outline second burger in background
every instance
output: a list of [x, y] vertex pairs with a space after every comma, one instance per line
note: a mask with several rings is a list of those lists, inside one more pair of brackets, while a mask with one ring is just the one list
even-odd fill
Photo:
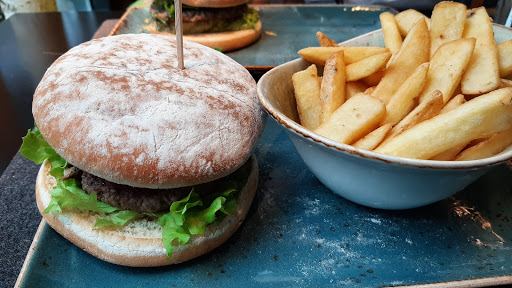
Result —
[[[250, 8], [247, 4], [248, 0], [183, 0], [182, 14], [184, 39], [205, 45], [206, 46], [219, 49], [223, 51], [229, 51], [242, 48], [254, 42], [260, 37], [261, 31], [261, 24], [258, 13], [254, 8]], [[155, 21], [150, 27], [151, 32], [175, 34], [175, 8], [173, 0], [156, 0], [151, 4], [150, 11], [152, 16]]]

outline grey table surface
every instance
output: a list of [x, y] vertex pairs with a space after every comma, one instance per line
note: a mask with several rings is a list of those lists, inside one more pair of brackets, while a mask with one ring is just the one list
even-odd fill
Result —
[[37, 171], [39, 166], [26, 159], [17, 153], [14, 158], [0, 178], [0, 257], [1, 261], [0, 270], [0, 287], [13, 287], [40, 221], [41, 217], [37, 208], [34, 190]]

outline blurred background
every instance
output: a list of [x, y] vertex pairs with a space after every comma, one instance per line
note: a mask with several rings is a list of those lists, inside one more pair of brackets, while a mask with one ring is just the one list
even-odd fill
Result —
[[[142, 3], [150, 0], [129, 1], [131, 0], [31, 0], [0, 0], [0, 22], [16, 13], [33, 12], [78, 11], [120, 11], [124, 10], [134, 2]], [[259, 4], [342, 4], [365, 5], [381, 5], [390, 6], [399, 11], [412, 8], [421, 11], [428, 15], [434, 6], [441, 1], [433, 0], [418, 0], [414, 1], [406, 0], [251, 0], [252, 3]], [[512, 1], [508, 0], [459, 0], [455, 2], [460, 2], [465, 4], [469, 7], [478, 7], [484, 5], [491, 11], [488, 12], [498, 18], [496, 22], [500, 21], [504, 24], [510, 11]]]
[[[27, 127], [32, 127], [33, 121], [31, 114], [31, 96], [47, 67], [56, 59], [70, 48], [90, 39], [103, 21], [110, 20], [117, 21], [130, 5], [150, 5], [152, 0], [0, 0], [0, 55], [9, 55], [0, 62], [0, 118], [0, 135], [3, 135], [0, 142], [0, 176], [21, 145], [21, 137], [26, 134]], [[254, 4], [335, 4], [366, 5], [382, 5], [391, 7], [398, 11], [409, 9], [415, 9], [430, 17], [433, 7], [441, 0], [276, 0], [249, 0]], [[512, 4], [512, 0], [457, 0], [470, 7], [485, 6], [496, 23], [511, 25], [510, 13]], [[34, 31], [27, 33], [26, 27], [33, 27]], [[51, 12], [45, 14], [33, 12]]]

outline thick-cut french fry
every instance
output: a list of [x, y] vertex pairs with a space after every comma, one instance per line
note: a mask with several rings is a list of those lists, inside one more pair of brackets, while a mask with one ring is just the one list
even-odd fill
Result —
[[[502, 154], [512, 151], [512, 145], [509, 146], [504, 149], [504, 150], [499, 153], [500, 154]], [[510, 161], [508, 162], [510, 163]], [[510, 166], [510, 164], [508, 165]]]
[[512, 80], [501, 78], [500, 81], [500, 88], [511, 87], [512, 87]]
[[423, 88], [429, 67], [429, 63], [428, 62], [419, 66], [414, 72], [399, 88], [394, 94], [386, 105], [386, 117], [381, 121], [380, 126], [389, 123], [394, 125], [404, 118], [414, 107], [415, 103], [415, 99]]
[[468, 10], [464, 4], [446, 1], [438, 3], [433, 10], [431, 19], [415, 10], [407, 10], [396, 15], [386, 12], [380, 15], [385, 47], [360, 47], [340, 46], [320, 31], [316, 33], [320, 47], [307, 47], [298, 52], [304, 60], [324, 66], [322, 76], [318, 76], [316, 66], [312, 65], [305, 70], [294, 74], [292, 78], [295, 92], [298, 115], [302, 125], [324, 137], [359, 148], [400, 157], [436, 160], [470, 160], [484, 158], [512, 150], [512, 40], [496, 45], [491, 21], [484, 7]]
[[345, 64], [347, 65], [358, 62], [364, 59], [374, 55], [389, 52], [389, 48], [379, 47], [355, 47], [345, 46], [343, 47], [344, 53]]
[[363, 93], [367, 95], [371, 96], [373, 92], [375, 89], [375, 87], [368, 87]]
[[498, 45], [499, 62], [499, 66], [500, 76], [504, 77], [512, 73], [512, 40], [508, 40]]
[[453, 147], [430, 158], [430, 160], [445, 161], [451, 161], [455, 160], [456, 156], [467, 146], [465, 142], [464, 144], [458, 145], [460, 146]]
[[481, 138], [477, 138], [472, 140], [468, 142], [468, 147], [469, 147], [479, 144], [481, 142], [485, 141], [490, 137], [479, 137]]
[[494, 37], [491, 20], [488, 15], [484, 7], [480, 7], [469, 11], [464, 30], [463, 37], [468, 38], [472, 37], [476, 38], [476, 44], [470, 61], [465, 72], [462, 76], [461, 83], [461, 87], [463, 95], [472, 95], [485, 93], [493, 90], [499, 87], [500, 83], [500, 79], [498, 59], [498, 49]]
[[419, 20], [413, 27], [405, 39], [399, 52], [393, 56], [392, 62], [388, 66], [383, 77], [372, 94], [375, 97], [379, 99], [386, 104], [388, 103], [391, 97], [419, 65], [429, 61], [430, 38], [428, 29], [425, 20]]
[[[455, 89], [452, 95], [457, 95], [462, 94], [461, 88], [460, 86], [460, 82]], [[467, 97], [466, 100], [468, 100]]]
[[[362, 79], [363, 82], [368, 86], [376, 86], [381, 80], [384, 75], [384, 69], [382, 69]], [[388, 62], [389, 64], [389, 59]]]
[[380, 20], [384, 39], [385, 47], [390, 49], [390, 53], [394, 54], [398, 52], [402, 44], [402, 37], [398, 28], [394, 15], [388, 12], [380, 13]]
[[455, 90], [458, 85], [463, 74], [472, 56], [475, 43], [475, 38], [465, 38], [456, 40], [443, 44], [432, 57], [425, 85], [419, 96], [420, 102], [422, 101], [435, 90], [440, 90], [443, 94], [445, 104], [452, 97]]
[[387, 61], [391, 58], [391, 53], [387, 51], [386, 53], [382, 53], [374, 55], [352, 64], [346, 66], [345, 73], [346, 71], [346, 81], [356, 81], [362, 79], [371, 75], [378, 71], [386, 65]]
[[385, 142], [411, 128], [419, 123], [432, 118], [438, 115], [444, 104], [443, 99], [442, 101], [443, 96], [440, 91], [436, 90], [423, 102], [422, 102], [417, 106], [399, 122], [393, 127], [388, 135], [385, 140]]
[[324, 70], [322, 79], [320, 97], [322, 101], [321, 118], [322, 123], [326, 121], [331, 115], [345, 100], [345, 65], [343, 59], [343, 51], [339, 51], [331, 56], [327, 61]]
[[352, 47], [347, 46], [343, 47], [310, 47], [299, 50], [298, 54], [304, 59], [318, 65], [324, 66], [327, 59], [333, 54], [341, 50], [345, 51], [344, 52], [344, 61], [346, 65], [354, 63], [371, 56], [382, 53], [389, 52], [389, 49], [381, 47]]
[[421, 13], [413, 9], [409, 9], [401, 12], [396, 15], [395, 14], [395, 19], [400, 32], [404, 38], [405, 37], [407, 36], [409, 30], [413, 27], [415, 23], [421, 19], [424, 19], [429, 27], [430, 27], [431, 23], [431, 19], [427, 17]]
[[380, 144], [387, 134], [392, 127], [392, 124], [389, 123], [382, 126], [374, 130], [353, 144], [353, 146], [362, 149], [368, 150], [372, 150]]
[[375, 151], [384, 154], [409, 158], [428, 159], [453, 147], [464, 144], [473, 139], [485, 137], [504, 131], [512, 127], [512, 88], [502, 88], [477, 97], [450, 111], [423, 122], [415, 126], [380, 145]]
[[347, 100], [349, 99], [358, 93], [363, 93], [368, 87], [369, 86], [360, 81], [356, 81], [352, 82], [347, 82], [346, 85], [346, 89], [345, 100]]
[[343, 47], [308, 47], [302, 49], [298, 51], [298, 54], [304, 59], [317, 65], [319, 65], [324, 66], [327, 59], [335, 53], [336, 53], [343, 50]]
[[446, 1], [444, 1], [439, 3], [434, 7], [431, 18], [432, 23], [430, 27], [431, 47], [430, 51], [431, 57], [439, 47], [448, 42], [459, 39], [462, 37], [466, 19], [467, 9], [465, 5], [461, 3]]
[[490, 157], [499, 153], [505, 149], [512, 144], [512, 128], [507, 130], [503, 131], [492, 136], [488, 139], [466, 149], [459, 154], [455, 159], [455, 161], [464, 161], [480, 159]]
[[454, 109], [459, 106], [465, 103], [466, 101], [466, 100], [464, 96], [465, 95], [459, 94], [458, 95], [449, 100], [444, 106], [439, 113], [442, 114]]
[[[451, 161], [455, 159], [455, 157], [470, 143], [465, 143], [449, 149], [438, 154], [429, 159], [432, 160], [447, 161]], [[454, 109], [467, 102], [462, 94], [458, 94], [458, 95], [454, 97], [447, 103], [444, 106], [439, 113], [440, 114], [446, 113]]]
[[329, 38], [323, 33], [319, 31], [316, 34], [318, 40], [320, 45], [323, 47], [338, 47], [338, 46], [335, 41]]
[[321, 81], [317, 74], [317, 67], [313, 64], [303, 71], [297, 72], [293, 74], [292, 78], [299, 117], [301, 124], [308, 129], [315, 130], [321, 123], [321, 116], [322, 102], [320, 98], [320, 87]]
[[381, 101], [371, 96], [363, 94], [358, 94], [348, 100], [334, 112], [330, 118], [314, 131], [317, 134], [341, 143], [350, 144], [354, 142], [376, 128], [379, 121], [385, 116], [385, 106]]

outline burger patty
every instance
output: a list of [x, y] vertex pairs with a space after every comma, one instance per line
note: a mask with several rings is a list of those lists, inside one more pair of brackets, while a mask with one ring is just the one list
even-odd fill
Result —
[[[245, 4], [237, 6], [222, 8], [215, 8], [183, 7], [182, 12], [182, 18], [183, 22], [188, 22], [192, 23], [210, 21], [219, 21], [232, 19], [239, 18], [247, 12], [248, 8], [249, 7]], [[152, 4], [150, 10], [152, 16], [161, 20], [165, 22], [169, 21], [170, 19], [174, 19], [174, 15], [168, 15], [167, 10], [158, 8], [155, 4]]]
[[115, 207], [127, 210], [131, 210], [143, 213], [146, 212], [150, 213], [168, 209], [173, 202], [180, 200], [187, 196], [191, 189], [188, 187], [176, 189], [159, 189], [139, 188], [113, 183], [91, 174], [84, 171], [82, 175], [82, 189], [88, 194], [95, 193], [100, 201]]
[[[247, 161], [244, 165], [235, 172], [228, 176], [214, 181], [190, 187], [185, 187], [170, 189], [160, 189], [140, 188], [114, 183], [93, 175], [84, 171], [81, 173], [81, 179], [82, 189], [88, 194], [95, 193], [99, 201], [126, 210], [131, 210], [142, 213], [151, 213], [169, 209], [172, 203], [180, 200], [184, 198], [190, 193], [192, 189], [202, 197], [222, 189], [226, 182], [232, 181], [237, 178], [242, 178], [246, 176], [241, 177], [238, 175], [248, 175], [250, 170], [250, 161]], [[80, 176], [75, 174], [76, 179]]]

